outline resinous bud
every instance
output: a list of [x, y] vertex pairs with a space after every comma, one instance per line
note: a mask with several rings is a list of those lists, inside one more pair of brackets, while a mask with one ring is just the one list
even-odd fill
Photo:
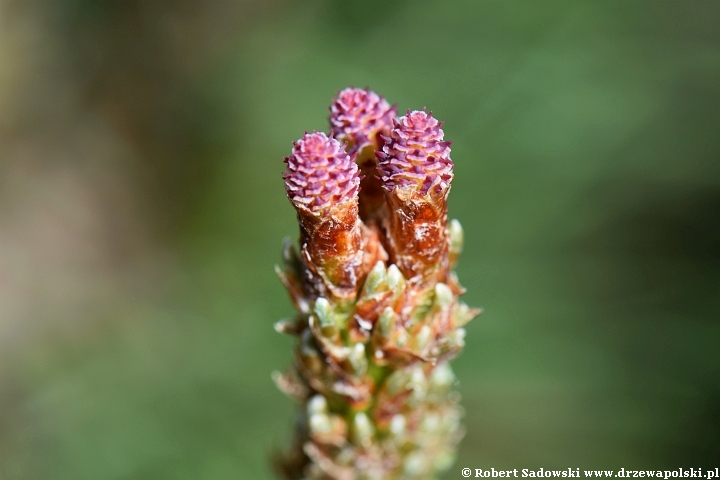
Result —
[[398, 267], [393, 263], [387, 270], [387, 283], [390, 289], [394, 291], [396, 294], [400, 293], [405, 284], [405, 280], [403, 276]]
[[394, 310], [390, 307], [386, 307], [381, 314], [378, 320], [380, 336], [384, 339], [390, 339], [395, 329], [396, 319], [397, 316]]
[[464, 347], [465, 343], [464, 340], [466, 332], [464, 328], [458, 328], [451, 333], [451, 340], [454, 345], [460, 348]]
[[433, 371], [430, 376], [430, 382], [433, 387], [440, 389], [445, 388], [449, 386], [455, 381], [455, 377], [448, 363], [441, 363], [435, 367]]
[[428, 345], [430, 341], [432, 333], [432, 329], [429, 325], [424, 325], [417, 334], [415, 342], [415, 347], [417, 351], [423, 351]]
[[330, 121], [332, 134], [342, 142], [348, 142], [349, 151], [353, 153], [367, 146], [371, 146], [376, 150], [379, 146], [378, 134], [388, 134], [396, 114], [396, 108], [390, 105], [385, 99], [369, 89], [351, 88], [345, 89], [338, 93], [330, 108], [331, 112]]
[[307, 133], [293, 145], [292, 154], [284, 159], [287, 167], [283, 177], [288, 197], [296, 209], [304, 210], [317, 217], [323, 217], [333, 206], [357, 199], [360, 182], [359, 170], [353, 159], [346, 153], [342, 144], [335, 139], [321, 132]]
[[315, 302], [314, 311], [320, 323], [320, 327], [323, 328], [331, 326], [335, 326], [335, 322], [333, 316], [331, 305], [327, 299], [323, 297], [319, 297]]
[[372, 438], [374, 434], [374, 429], [367, 415], [363, 412], [359, 412], [355, 414], [353, 421], [353, 426], [352, 437], [355, 444], [362, 446], [369, 446], [372, 442]]
[[366, 279], [365, 286], [365, 292], [367, 295], [371, 295], [377, 292], [381, 284], [386, 281], [386, 271], [385, 266], [383, 261], [378, 261], [369, 273]]
[[308, 402], [308, 414], [310, 415], [318, 413], [327, 413], [327, 401], [323, 395], [317, 394], [312, 397]]
[[482, 310], [469, 307], [468, 305], [462, 302], [458, 302], [454, 311], [453, 316], [456, 326], [460, 327], [466, 324], [482, 312]]
[[452, 219], [449, 224], [450, 248], [450, 254], [458, 255], [462, 252], [464, 240], [464, 234], [463, 229], [460, 223], [457, 219]]
[[417, 279], [414, 283], [424, 286], [432, 286], [437, 281], [446, 277], [450, 265], [448, 255], [449, 246], [447, 218], [447, 197], [453, 176], [453, 163], [450, 157], [450, 142], [444, 140], [444, 134], [437, 119], [424, 111], [409, 111], [406, 115], [393, 122], [393, 127], [381, 151], [375, 152], [379, 162], [377, 167], [388, 206], [385, 221], [388, 243], [392, 245], [393, 261], [407, 279]]
[[367, 371], [368, 365], [368, 361], [366, 355], [365, 346], [361, 343], [357, 343], [352, 348], [348, 357], [353, 369], [358, 376], [364, 375]]
[[328, 415], [323, 413], [315, 413], [309, 416], [309, 424], [310, 430], [312, 434], [323, 434], [328, 433], [332, 431], [332, 424]]
[[336, 317], [328, 300], [323, 297], [319, 297], [316, 301], [314, 307], [315, 316], [319, 325], [320, 330], [323, 336], [328, 339], [332, 339], [335, 338], [338, 332], [338, 327]]
[[440, 308], [444, 308], [450, 305], [454, 299], [454, 295], [450, 289], [446, 284], [442, 283], [437, 283], [435, 286], [435, 302]]
[[450, 142], [443, 140], [444, 134], [438, 121], [425, 111], [409, 111], [406, 115], [395, 121], [389, 137], [378, 156], [378, 168], [385, 189], [390, 192], [397, 188], [411, 187], [423, 195], [428, 194], [445, 194], [449, 188], [453, 175], [453, 163], [450, 157]]

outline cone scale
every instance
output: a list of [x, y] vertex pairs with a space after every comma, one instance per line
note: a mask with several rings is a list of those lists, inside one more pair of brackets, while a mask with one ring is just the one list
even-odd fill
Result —
[[293, 366], [284, 374], [276, 373], [273, 378], [280, 389], [298, 402], [300, 408], [293, 447], [275, 460], [279, 473], [286, 479], [328, 480], [433, 479], [452, 464], [456, 447], [463, 435], [459, 397], [454, 388], [456, 381], [448, 362], [464, 347], [464, 325], [480, 312], [459, 301], [463, 291], [452, 270], [462, 245], [462, 229], [457, 221], [447, 222], [447, 198], [453, 176], [449, 142], [444, 140], [440, 122], [424, 111], [413, 111], [398, 119], [386, 101], [370, 90], [349, 89], [340, 92], [331, 107], [331, 136], [318, 132], [307, 134], [294, 143], [284, 176], [287, 196], [296, 211], [300, 232], [298, 250], [287, 240], [283, 253], [284, 265], [276, 268], [297, 311], [294, 318], [275, 324], [278, 331], [298, 336]]

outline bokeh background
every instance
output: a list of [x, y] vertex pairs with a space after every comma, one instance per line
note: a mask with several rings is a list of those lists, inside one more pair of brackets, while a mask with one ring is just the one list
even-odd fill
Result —
[[270, 453], [289, 444], [295, 406], [272, 385], [270, 374], [289, 365], [293, 340], [274, 333], [272, 323], [291, 314], [291, 306], [273, 272], [283, 237], [298, 234], [280, 177], [291, 143], [307, 130], [326, 129], [327, 106], [336, 91], [350, 85], [371, 87], [404, 110], [429, 107], [444, 123], [457, 168], [449, 210], [466, 228], [466, 248], [458, 270], [469, 303], [486, 309], [468, 328], [466, 352], [454, 362], [466, 410], [467, 433], [456, 465], [444, 478], [460, 478], [460, 468], [630, 468], [717, 467], [720, 459], [720, 2], [609, 1], [595, 2], [280, 0], [213, 1], [1, 0], [0, 5], [0, 478], [16, 480], [271, 479]]

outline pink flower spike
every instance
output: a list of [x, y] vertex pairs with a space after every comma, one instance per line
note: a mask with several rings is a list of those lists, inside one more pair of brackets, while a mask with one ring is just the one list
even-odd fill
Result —
[[353, 158], [347, 154], [343, 144], [321, 132], [307, 133], [293, 145], [292, 154], [284, 159], [288, 169], [283, 174], [287, 196], [296, 208], [303, 208], [316, 215], [323, 215], [331, 206], [357, 199], [360, 182], [359, 170]]
[[414, 187], [423, 195], [428, 193], [435, 194], [446, 192], [453, 177], [453, 163], [450, 157], [450, 142], [443, 141], [444, 133], [439, 122], [429, 113], [417, 110], [412, 112], [408, 110], [408, 114], [393, 122], [394, 126], [382, 149], [377, 155], [378, 167], [384, 187], [388, 192], [400, 187]]
[[377, 149], [382, 141], [378, 138], [378, 134], [387, 134], [392, 126], [392, 121], [396, 115], [396, 107], [389, 105], [385, 99], [368, 89], [359, 89], [350, 87], [340, 91], [330, 107], [331, 113], [330, 118], [331, 132], [334, 137], [343, 142], [348, 142], [351, 154], [369, 145], [374, 145]]

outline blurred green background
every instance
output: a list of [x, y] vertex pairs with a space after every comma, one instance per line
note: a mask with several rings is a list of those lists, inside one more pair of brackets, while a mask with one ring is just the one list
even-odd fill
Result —
[[283, 237], [298, 235], [280, 176], [292, 142], [306, 130], [325, 129], [330, 98], [345, 86], [371, 87], [404, 110], [427, 107], [444, 122], [456, 167], [449, 212], [465, 226], [467, 246], [458, 270], [469, 303], [486, 309], [468, 328], [466, 351], [455, 362], [469, 429], [456, 464], [444, 478], [460, 478], [460, 468], [638, 468], [717, 467], [720, 453], [720, 2], [561, 2], [317, 0], [181, 1], [1, 0], [0, 5], [0, 478], [17, 480], [273, 479], [268, 457], [290, 443], [295, 406], [273, 387], [269, 374], [290, 364], [293, 340], [274, 333], [272, 324], [293, 311], [273, 270]]

